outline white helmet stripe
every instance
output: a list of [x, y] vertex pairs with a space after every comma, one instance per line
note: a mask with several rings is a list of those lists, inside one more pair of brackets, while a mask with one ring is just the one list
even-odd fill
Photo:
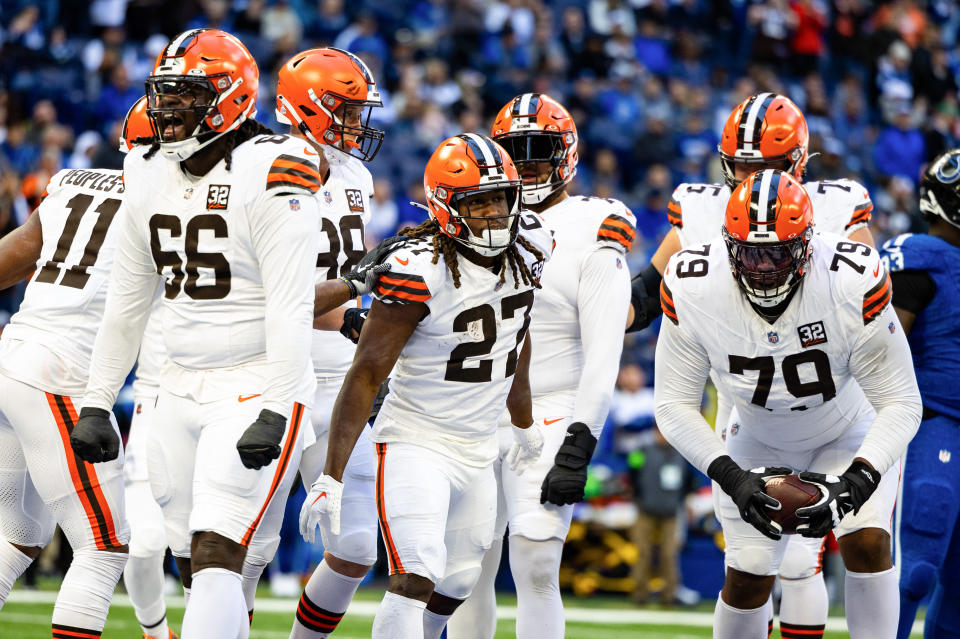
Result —
[[775, 221], [771, 215], [770, 206], [771, 201], [770, 194], [771, 180], [774, 173], [772, 170], [764, 170], [761, 174], [761, 179], [757, 210], [757, 221], [759, 225], [769, 224]]
[[468, 145], [476, 152], [478, 149], [482, 157], [482, 162], [483, 166], [479, 169], [488, 176], [492, 176], [502, 172], [499, 166], [500, 162], [500, 157], [498, 152], [491, 145], [488, 139], [482, 136], [472, 133], [465, 133], [461, 137], [468, 141]]
[[744, 126], [744, 150], [754, 150], [752, 145], [760, 142], [754, 139], [754, 132], [760, 127], [757, 127], [757, 120], [767, 98], [774, 95], [771, 93], [761, 93], [755, 97], [747, 114]]
[[530, 93], [526, 93], [521, 96], [517, 111], [521, 115], [528, 115], [530, 108], [530, 104], [533, 94]]
[[183, 46], [190, 40], [204, 29], [193, 29], [183, 32], [171, 41], [164, 53], [164, 57], [170, 57], [180, 55], [184, 52], [179, 49]]

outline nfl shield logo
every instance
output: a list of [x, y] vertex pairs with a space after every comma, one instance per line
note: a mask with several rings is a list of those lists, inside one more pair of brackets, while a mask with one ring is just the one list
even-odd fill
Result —
[[952, 456], [950, 450], [941, 449], [939, 452], [939, 460], [943, 463], [949, 463]]
[[775, 331], [771, 331], [767, 333], [767, 335], [768, 341], [773, 344], [775, 344], [779, 342], [779, 337], [777, 332]]
[[329, 190], [325, 190], [324, 193], [324, 198], [326, 203], [328, 204], [332, 203], [333, 197], [332, 199], [332, 195]]
[[289, 206], [291, 210], [296, 211], [300, 210], [300, 203], [298, 199], [290, 199], [289, 202]]
[[891, 321], [888, 326], [888, 329], [891, 334], [895, 333], [896, 327], [895, 329], [895, 325], [893, 321]]

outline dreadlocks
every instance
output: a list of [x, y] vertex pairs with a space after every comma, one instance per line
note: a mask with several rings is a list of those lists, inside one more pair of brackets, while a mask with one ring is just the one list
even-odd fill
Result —
[[[451, 274], [455, 288], [460, 288], [460, 276], [458, 260], [456, 250], [456, 240], [440, 232], [439, 225], [431, 218], [417, 226], [401, 230], [400, 235], [414, 239], [432, 236], [433, 254], [432, 264], [437, 264], [442, 252], [444, 261]], [[541, 287], [538, 281], [534, 279], [527, 265], [520, 255], [516, 244], [520, 245], [540, 261], [544, 259], [542, 253], [524, 237], [518, 235], [516, 242], [510, 246], [500, 254], [500, 283], [506, 283], [506, 272], [508, 265], [515, 281], [514, 288], [518, 290], [521, 279], [525, 285], [531, 285], [537, 288]]]
[[[226, 169], [231, 170], [232, 152], [236, 146], [258, 135], [277, 135], [274, 131], [268, 127], [252, 119], [247, 119], [235, 130], [226, 134], [226, 142], [224, 158]], [[138, 143], [142, 140], [153, 141], [148, 152], [144, 155], [144, 159], [150, 160], [160, 148], [160, 143], [154, 138], [138, 138]]]

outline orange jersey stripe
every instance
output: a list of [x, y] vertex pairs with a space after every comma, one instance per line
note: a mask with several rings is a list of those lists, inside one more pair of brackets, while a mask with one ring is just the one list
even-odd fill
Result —
[[626, 233], [632, 237], [636, 234], [632, 226], [628, 223], [620, 219], [613, 217], [608, 217], [603, 221], [602, 225], [607, 225], [616, 226], [622, 228]]
[[885, 274], [884, 280], [879, 287], [876, 287], [867, 293], [867, 294], [864, 298], [863, 306], [865, 310], [869, 306], [870, 306], [887, 292], [891, 285], [890, 281], [889, 274]]
[[241, 545], [247, 546], [255, 533], [264, 514], [285, 474], [293, 448], [293, 444], [297, 439], [304, 408], [300, 403], [294, 403], [294, 407], [287, 433], [287, 437], [282, 449], [267, 496], [256, 517], [248, 528], [241, 541]]
[[384, 490], [384, 471], [386, 447], [386, 443], [377, 443], [376, 448], [378, 459], [376, 478], [376, 502], [381, 531], [385, 546], [387, 550], [390, 567], [390, 574], [406, 574], [392, 537], [386, 516]]
[[610, 231], [602, 230], [598, 232], [598, 240], [606, 240], [613, 241], [623, 246], [628, 252], [632, 246], [632, 242], [624, 239], [619, 235]]
[[282, 159], [278, 158], [272, 163], [270, 172], [272, 172], [276, 169], [294, 169], [308, 174], [315, 177], [319, 180], [321, 176], [316, 168], [312, 164]]
[[422, 279], [418, 280], [414, 279], [402, 279], [384, 274], [380, 276], [379, 281], [383, 283], [411, 288], [423, 289], [425, 291], [429, 290], [426, 283]]
[[296, 186], [309, 189], [312, 192], [318, 192], [321, 183], [308, 180], [295, 175], [285, 174], [275, 174], [273, 173], [268, 175], [267, 181], [268, 187], [273, 184], [280, 185], [278, 184], [287, 183]]
[[682, 210], [680, 204], [675, 199], [671, 199], [667, 208], [667, 214], [669, 223], [675, 226], [682, 228]]
[[410, 293], [394, 288], [388, 288], [378, 284], [377, 289], [377, 294], [385, 298], [395, 298], [399, 300], [404, 300], [414, 302], [427, 302], [431, 297], [429, 293], [421, 294]]
[[676, 324], [678, 325], [678, 316], [677, 316], [672, 296], [664, 281], [661, 281], [660, 294], [661, 307], [664, 314]]

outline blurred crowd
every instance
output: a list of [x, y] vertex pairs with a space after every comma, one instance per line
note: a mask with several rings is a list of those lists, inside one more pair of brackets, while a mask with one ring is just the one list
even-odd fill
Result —
[[[580, 165], [572, 191], [622, 199], [637, 215], [639, 232], [629, 261], [635, 270], [644, 265], [667, 229], [666, 207], [673, 187], [684, 181], [722, 181], [716, 149], [722, 125], [733, 106], [755, 91], [773, 91], [789, 95], [805, 113], [811, 131], [809, 179], [853, 178], [868, 186], [875, 204], [872, 231], [879, 242], [917, 224], [916, 184], [924, 163], [960, 139], [960, 109], [958, 105], [960, 5], [950, 0], [354, 0], [187, 0], [0, 0], [0, 235], [22, 223], [37, 204], [48, 178], [60, 168], [122, 166], [117, 144], [125, 111], [140, 95], [155, 58], [171, 36], [189, 27], [217, 27], [238, 35], [258, 60], [261, 77], [257, 119], [273, 128], [275, 72], [292, 54], [310, 47], [331, 45], [351, 50], [367, 62], [376, 76], [385, 105], [372, 118], [388, 135], [372, 167], [376, 189], [368, 238], [371, 243], [405, 225], [422, 221], [423, 213], [409, 202], [423, 200], [422, 166], [441, 139], [463, 131], [488, 132], [495, 112], [514, 95], [530, 91], [548, 93], [569, 108], [580, 130]], [[656, 327], [628, 339], [617, 402], [611, 422], [641, 428], [653, 421], [649, 392]], [[17, 310], [19, 291], [0, 292], [0, 315]], [[625, 447], [614, 440], [607, 449], [614, 456]]]

